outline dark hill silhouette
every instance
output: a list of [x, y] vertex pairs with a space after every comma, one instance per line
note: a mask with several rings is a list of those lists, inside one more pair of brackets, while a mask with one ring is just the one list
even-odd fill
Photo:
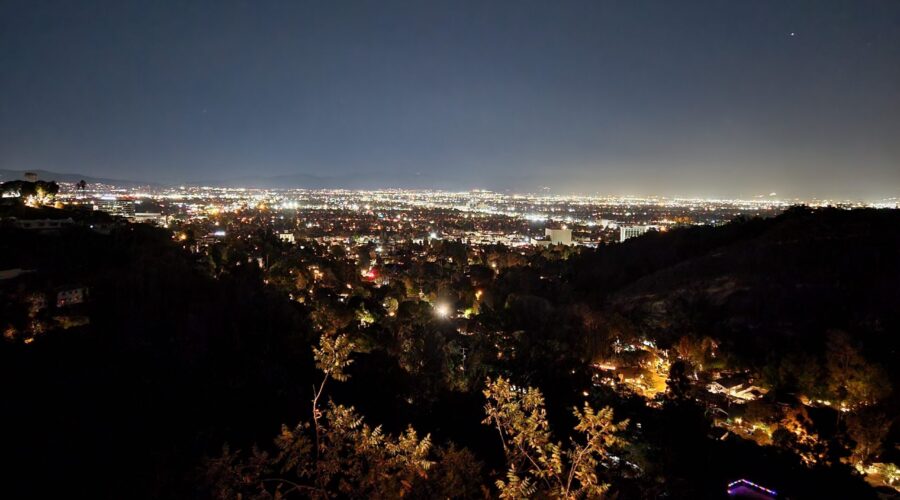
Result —
[[130, 180], [104, 178], [88, 176], [78, 173], [67, 173], [42, 170], [18, 170], [0, 169], [0, 182], [14, 181], [23, 179], [26, 173], [32, 173], [36, 174], [40, 180], [74, 183], [84, 180], [89, 186], [95, 184], [106, 184], [121, 187], [152, 186], [160, 185], [156, 183]]
[[575, 288], [609, 313], [618, 313], [632, 320], [644, 334], [669, 343], [683, 335], [709, 335], [729, 343], [731, 348], [760, 363], [774, 352], [798, 349], [816, 352], [822, 348], [825, 331], [837, 329], [848, 331], [863, 341], [875, 360], [888, 362], [896, 354], [900, 344], [896, 334], [900, 324], [900, 212], [889, 210], [806, 209], [800, 206], [772, 219], [738, 220], [723, 227], [678, 229], [664, 233], [651, 233], [573, 260], [571, 275]]

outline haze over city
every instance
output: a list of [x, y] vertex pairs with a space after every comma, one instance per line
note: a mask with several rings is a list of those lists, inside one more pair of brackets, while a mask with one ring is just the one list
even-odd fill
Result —
[[783, 196], [873, 200], [897, 195], [900, 183], [900, 5], [896, 1], [814, 1], [790, 2], [355, 2], [351, 5], [331, 2], [81, 2], [5, 1], [0, 6], [0, 169], [49, 171], [159, 183], [196, 183], [280, 187], [492, 189], [521, 192], [579, 193], [751, 197], [776, 192]]

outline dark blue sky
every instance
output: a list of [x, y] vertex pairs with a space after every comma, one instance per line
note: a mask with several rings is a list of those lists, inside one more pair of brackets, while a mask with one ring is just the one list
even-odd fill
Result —
[[867, 197], [900, 195], [900, 1], [837, 0], [591, 1], [299, 2], [0, 1], [0, 168], [49, 170], [128, 179], [173, 182], [298, 174], [339, 177], [355, 175], [396, 185], [408, 177], [441, 187], [526, 189], [548, 185], [557, 192], [646, 193], [698, 195], [750, 195], [775, 191], [786, 194]]

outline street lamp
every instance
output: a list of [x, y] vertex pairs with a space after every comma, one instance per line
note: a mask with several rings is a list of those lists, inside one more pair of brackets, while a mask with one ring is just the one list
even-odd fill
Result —
[[435, 306], [435, 312], [438, 316], [442, 318], [446, 318], [450, 316], [451, 311], [449, 305], [445, 303], [440, 303]]

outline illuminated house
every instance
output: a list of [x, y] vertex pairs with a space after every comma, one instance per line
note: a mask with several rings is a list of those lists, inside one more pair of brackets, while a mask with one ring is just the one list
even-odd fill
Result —
[[727, 494], [733, 498], [760, 500], [772, 500], [779, 497], [776, 491], [760, 485], [745, 479], [739, 479], [728, 484], [727, 489]]
[[757, 399], [766, 393], [766, 389], [753, 385], [752, 380], [748, 375], [744, 374], [737, 375], [721, 378], [711, 383], [707, 387], [708, 391], [715, 394], [723, 394], [738, 402], [745, 402]]

